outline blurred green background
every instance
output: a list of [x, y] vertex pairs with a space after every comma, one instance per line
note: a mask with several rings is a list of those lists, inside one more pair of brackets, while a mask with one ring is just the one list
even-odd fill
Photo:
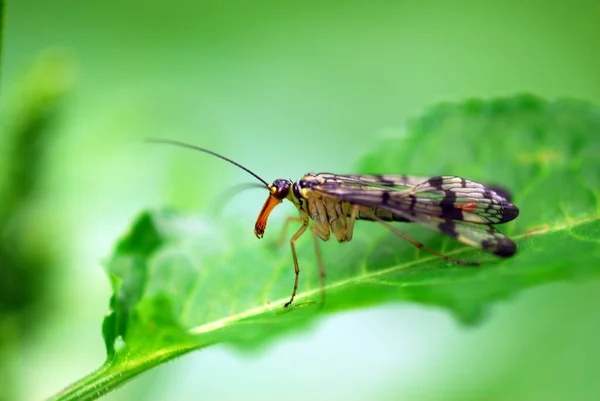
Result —
[[[31, 401], [46, 398], [100, 365], [105, 357], [100, 327], [111, 291], [100, 263], [140, 209], [167, 206], [196, 213], [214, 213], [222, 190], [249, 179], [243, 172], [201, 155], [140, 143], [147, 136], [175, 138], [217, 150], [245, 164], [265, 178], [298, 178], [308, 171], [351, 172], [356, 159], [377, 139], [402, 134], [406, 120], [437, 102], [529, 92], [549, 98], [574, 97], [600, 103], [600, 4], [596, 1], [524, 2], [280, 1], [128, 1], [20, 0], [7, 3], [1, 87], [0, 188], [2, 195], [0, 329], [0, 398]], [[220, 345], [192, 354], [148, 372], [105, 398], [109, 400], [275, 399], [532, 400], [600, 400], [600, 313], [600, 283], [547, 285], [521, 294], [490, 309], [488, 318], [478, 327], [463, 327], [446, 312], [431, 307], [397, 304], [334, 316], [310, 331], [286, 337], [258, 353], [241, 353]], [[265, 193], [249, 191], [231, 201], [218, 218], [224, 223], [235, 218], [247, 224], [249, 237]], [[279, 216], [295, 213], [289, 206]]]

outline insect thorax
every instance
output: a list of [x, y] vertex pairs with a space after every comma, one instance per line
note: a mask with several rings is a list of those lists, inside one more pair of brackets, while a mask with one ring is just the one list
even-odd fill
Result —
[[[332, 231], [338, 242], [348, 242], [352, 237], [352, 225], [350, 221], [353, 207], [353, 203], [334, 196], [323, 196], [314, 190], [324, 185], [336, 185], [338, 181], [335, 175], [325, 173], [319, 174], [309, 173], [297, 181], [292, 183], [292, 188], [287, 197], [296, 207], [304, 221], [313, 220], [313, 230], [323, 240], [327, 241]], [[391, 212], [380, 208], [361, 205], [357, 210], [356, 219], [361, 220], [373, 220], [374, 215], [385, 221], [406, 221], [406, 219], [395, 215]]]

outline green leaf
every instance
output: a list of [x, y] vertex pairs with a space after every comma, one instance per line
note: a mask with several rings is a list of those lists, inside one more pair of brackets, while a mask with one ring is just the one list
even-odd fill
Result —
[[454, 265], [417, 250], [378, 224], [357, 221], [354, 238], [349, 244], [321, 243], [327, 275], [326, 302], [320, 302], [320, 286], [313, 245], [309, 233], [298, 242], [298, 255], [301, 268], [299, 293], [292, 309], [282, 308], [291, 293], [294, 275], [289, 248], [277, 249], [278, 221], [271, 220], [266, 240], [257, 241], [249, 227], [240, 227], [167, 212], [147, 212], [138, 217], [129, 234], [122, 239], [106, 266], [114, 291], [102, 329], [108, 353], [106, 365], [61, 393], [56, 399], [93, 399], [141, 372], [191, 350], [222, 342], [251, 349], [283, 333], [305, 327], [315, 321], [320, 315], [392, 301], [408, 301], [445, 307], [464, 322], [476, 323], [493, 301], [507, 298], [525, 288], [556, 280], [588, 280], [600, 277], [597, 261], [600, 253], [600, 109], [579, 101], [545, 101], [529, 95], [489, 101], [475, 100], [457, 105], [440, 105], [410, 125], [405, 136], [382, 141], [360, 162], [356, 172], [425, 175], [453, 174], [511, 189], [521, 214], [514, 222], [497, 227], [517, 241], [519, 252], [512, 258], [500, 261], [414, 224], [397, 225], [406, 233], [436, 249], [464, 260], [488, 260], [481, 268], [467, 268]]

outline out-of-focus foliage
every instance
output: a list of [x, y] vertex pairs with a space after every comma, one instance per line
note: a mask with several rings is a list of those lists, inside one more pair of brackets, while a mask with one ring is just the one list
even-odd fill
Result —
[[[0, 313], [0, 375], [10, 384], [18, 356], [14, 354], [15, 346], [36, 329], [40, 322], [35, 316], [49, 305], [43, 302], [53, 303], [48, 298], [49, 271], [54, 258], [44, 239], [49, 232], [39, 227], [37, 197], [40, 192], [40, 185], [46, 153], [57, 133], [53, 128], [61, 109], [61, 100], [70, 87], [71, 65], [63, 54], [50, 53], [41, 56], [8, 95], [11, 105], [0, 110]], [[15, 399], [8, 384], [1, 393], [0, 398]]]

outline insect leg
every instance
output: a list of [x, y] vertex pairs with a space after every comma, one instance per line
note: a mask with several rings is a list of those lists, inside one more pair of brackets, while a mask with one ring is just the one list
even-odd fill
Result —
[[349, 219], [347, 220], [346, 235], [346, 241], [348, 242], [352, 239], [354, 226], [355, 222], [360, 210], [360, 206], [356, 205], [353, 205]]
[[405, 234], [394, 227], [390, 224], [380, 218], [373, 213], [370, 213], [370, 217], [374, 219], [373, 220], [378, 222], [399, 236], [412, 244], [419, 249], [422, 249], [428, 252], [445, 260], [458, 264], [468, 266], [478, 266], [481, 264], [477, 262], [469, 262], [456, 259], [436, 251], [433, 249], [428, 247]]
[[293, 222], [302, 223], [305, 221], [299, 217], [294, 217], [290, 216], [288, 217], [287, 217], [284, 223], [277, 245], [278, 249], [282, 247], [287, 236], [287, 232], [289, 224], [289, 223]]
[[299, 267], [296, 253], [295, 248], [295, 242], [306, 230], [308, 226], [308, 221], [303, 221], [303, 224], [290, 240], [290, 242], [292, 253], [295, 271], [295, 281], [293, 291], [290, 300], [283, 306], [287, 308], [291, 303], [292, 303], [297, 291], [298, 286], [299, 274], [300, 270]]
[[318, 236], [313, 227], [311, 229], [315, 248], [317, 259], [319, 269], [321, 284], [321, 300], [323, 305], [325, 301], [325, 284], [326, 274], [322, 260], [322, 257], [318, 240]]

